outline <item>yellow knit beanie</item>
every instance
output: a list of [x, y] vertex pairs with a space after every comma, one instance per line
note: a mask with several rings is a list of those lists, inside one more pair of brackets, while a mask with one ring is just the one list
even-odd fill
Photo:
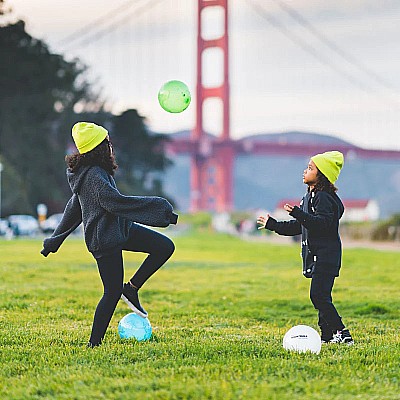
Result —
[[108, 135], [108, 131], [103, 127], [90, 122], [78, 122], [73, 126], [72, 131], [72, 136], [79, 153], [82, 154], [86, 153], [92, 150], [102, 142]]
[[335, 183], [339, 175], [344, 163], [344, 158], [342, 153], [338, 151], [331, 151], [319, 154], [318, 154], [310, 158], [315, 164], [321, 173], [325, 175], [328, 180], [333, 184]]

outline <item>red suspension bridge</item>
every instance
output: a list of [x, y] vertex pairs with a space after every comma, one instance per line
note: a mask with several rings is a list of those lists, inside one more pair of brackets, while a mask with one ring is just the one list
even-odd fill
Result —
[[[228, 18], [228, 0], [198, 0], [197, 33], [196, 124], [189, 139], [177, 139], [168, 144], [169, 152], [190, 154], [191, 160], [191, 192], [190, 205], [191, 211], [195, 212], [200, 210], [229, 211], [233, 210], [233, 166], [236, 155], [245, 153], [250, 154], [262, 154], [269, 155], [273, 154], [300, 155], [308, 156], [330, 150], [331, 146], [322, 144], [299, 144], [295, 143], [275, 144], [268, 143], [254, 139], [248, 140], [244, 139], [235, 141], [231, 139], [230, 132], [229, 61]], [[202, 62], [204, 51], [210, 48], [219, 48], [223, 54], [223, 80], [221, 85], [216, 87], [204, 87], [203, 80]], [[206, 134], [203, 124], [203, 105], [207, 98], [219, 98], [222, 103], [222, 130], [217, 138]], [[202, 29], [202, 14], [207, 7], [223, 7], [223, 34], [220, 38], [212, 40], [204, 40]], [[400, 151], [368, 150], [349, 144], [335, 146], [335, 149], [344, 153], [345, 157], [400, 159]]]
[[[177, 154], [188, 154], [191, 160], [190, 183], [190, 209], [194, 211], [205, 210], [228, 211], [233, 209], [233, 190], [234, 180], [233, 173], [235, 160], [240, 154], [257, 155], [300, 155], [305, 157], [332, 149], [329, 144], [288, 142], [284, 143], [271, 143], [252, 137], [234, 140], [231, 133], [230, 80], [229, 17], [238, 3], [226, 0], [208, 0], [164, 2], [160, 0], [143, 0], [143, 3], [130, 1], [124, 3], [111, 12], [65, 38], [64, 45], [70, 50], [75, 42], [75, 49], [84, 48], [89, 49], [82, 55], [89, 58], [88, 63], [94, 66], [104, 64], [108, 64], [113, 76], [111, 86], [118, 87], [120, 93], [131, 84], [120, 77], [128, 75], [121, 69], [135, 70], [139, 79], [134, 83], [135, 87], [128, 87], [128, 93], [137, 92], [142, 101], [146, 92], [157, 92], [150, 87], [154, 82], [154, 64], [173, 64], [174, 77], [186, 81], [190, 78], [183, 74], [177, 59], [187, 61], [190, 57], [183, 57], [163, 48], [162, 43], [153, 54], [149, 54], [150, 50], [145, 46], [140, 47], [136, 55], [132, 54], [135, 43], [135, 37], [132, 31], [121, 32], [117, 31], [126, 23], [134, 24], [133, 29], [138, 29], [139, 18], [147, 18], [147, 24], [141, 32], [135, 30], [135, 36], [158, 31], [165, 35], [168, 29], [174, 29], [178, 41], [187, 39], [176, 26], [172, 27], [168, 23], [168, 17], [163, 18], [158, 15], [159, 24], [154, 23], [148, 11], [167, 14], [167, 9], [175, 6], [176, 15], [184, 8], [197, 2], [196, 14], [197, 18], [196, 64], [196, 77], [194, 98], [195, 122], [190, 137], [178, 138], [168, 143], [168, 151]], [[325, 66], [329, 70], [364, 93], [369, 91], [369, 87], [362, 82], [357, 71], [389, 90], [394, 89], [386, 80], [376, 74], [319, 32], [295, 10], [281, 0], [260, 1], [256, 0], [242, 0], [262, 19], [265, 25], [272, 26], [303, 51]], [[357, 70], [355, 74], [350, 74], [316, 50], [301, 36], [294, 34], [272, 14], [267, 11], [272, 4], [279, 8], [296, 21], [305, 31], [314, 36], [337, 56]], [[400, 151], [364, 149], [351, 144], [335, 145], [335, 149], [342, 151], [346, 157], [400, 160]], [[221, 106], [216, 112], [220, 112], [221, 127], [217, 129], [216, 135], [208, 135], [207, 125], [208, 119], [205, 104], [211, 99], [216, 99]], [[220, 72], [221, 80], [215, 85], [207, 85], [207, 75], [210, 71], [205, 60], [210, 50], [216, 50], [221, 56], [221, 62], [212, 63], [212, 73]], [[213, 9], [218, 9], [221, 17], [218, 21], [220, 36], [209, 38], [205, 31], [205, 27]], [[109, 52], [100, 52], [95, 46], [101, 38], [107, 36]], [[134, 75], [129, 70], [129, 81], [135, 80]], [[332, 110], [331, 121], [339, 119]], [[116, 22], [114, 18], [122, 14], [123, 18]], [[113, 20], [107, 27], [101, 27], [109, 20]], [[101, 26], [96, 32], [91, 32], [97, 25]], [[145, 88], [143, 94], [140, 91], [140, 83]], [[121, 61], [115, 61], [121, 55], [125, 56]], [[119, 48], [116, 43], [122, 43], [125, 47]], [[313, 74], [310, 79], [313, 85], [315, 78]], [[143, 101], [131, 107], [142, 106]], [[134, 59], [134, 68], [130, 63]], [[82, 38], [89, 29], [89, 34]], [[157, 47], [157, 40], [152, 41]], [[174, 49], [180, 46], [175, 43]], [[346, 98], [349, 103], [353, 99]], [[156, 8], [162, 4], [163, 8]]]

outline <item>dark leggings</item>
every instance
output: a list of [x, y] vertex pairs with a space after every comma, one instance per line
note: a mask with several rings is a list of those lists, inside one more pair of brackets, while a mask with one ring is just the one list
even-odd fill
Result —
[[[100, 344], [104, 336], [122, 292], [124, 273], [122, 251], [116, 251], [115, 253], [96, 259], [100, 276], [104, 287], [104, 293], [97, 306], [95, 313], [89, 344], [95, 346]], [[123, 246], [123, 250], [146, 253], [149, 254], [136, 272], [130, 280], [132, 284], [139, 288], [170, 258], [175, 249], [173, 242], [167, 237], [157, 232], [139, 225], [134, 225], [129, 232], [129, 237], [127, 241]]]
[[318, 311], [318, 315], [319, 319], [318, 323], [323, 333], [331, 332], [335, 332], [344, 328], [342, 321], [332, 301], [332, 289], [334, 284], [335, 276], [328, 274], [320, 273], [318, 274], [313, 274], [310, 289], [310, 298], [314, 306]]

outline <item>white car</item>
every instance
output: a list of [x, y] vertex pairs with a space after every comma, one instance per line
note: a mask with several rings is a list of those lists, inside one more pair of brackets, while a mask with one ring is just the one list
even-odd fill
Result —
[[5, 219], [0, 219], [0, 235], [4, 235], [6, 234], [8, 229], [9, 229], [9, 225], [7, 220]]
[[62, 218], [63, 214], [64, 213], [56, 213], [58, 214], [53, 214], [40, 224], [41, 230], [45, 233], [51, 233], [55, 230]]
[[15, 236], [24, 235], [33, 235], [39, 233], [39, 224], [36, 218], [30, 215], [10, 215], [8, 218], [10, 228]]

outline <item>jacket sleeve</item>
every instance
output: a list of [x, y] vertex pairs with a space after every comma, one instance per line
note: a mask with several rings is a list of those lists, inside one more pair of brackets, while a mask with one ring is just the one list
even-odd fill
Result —
[[156, 227], [166, 227], [170, 224], [177, 224], [178, 215], [174, 213], [172, 205], [165, 198], [154, 196], [127, 196], [122, 194], [106, 180], [99, 176], [99, 189], [97, 193], [100, 206], [110, 213], [129, 220], [146, 225]]
[[296, 206], [294, 208], [290, 214], [292, 216], [302, 225], [309, 230], [322, 230], [331, 225], [333, 221], [334, 217], [334, 213], [333, 204], [329, 199], [329, 194], [322, 192], [317, 192], [314, 198], [313, 206], [315, 210], [315, 215], [306, 212]]
[[301, 224], [296, 220], [280, 221], [276, 221], [273, 217], [269, 217], [266, 224], [265, 228], [269, 230], [273, 231], [280, 235], [287, 236], [295, 236], [301, 234]]
[[61, 220], [51, 237], [45, 239], [43, 243], [43, 248], [41, 254], [47, 257], [49, 253], [55, 253], [59, 248], [65, 239], [79, 226], [82, 221], [81, 209], [78, 197], [75, 193], [68, 202], [65, 208], [63, 216]]

